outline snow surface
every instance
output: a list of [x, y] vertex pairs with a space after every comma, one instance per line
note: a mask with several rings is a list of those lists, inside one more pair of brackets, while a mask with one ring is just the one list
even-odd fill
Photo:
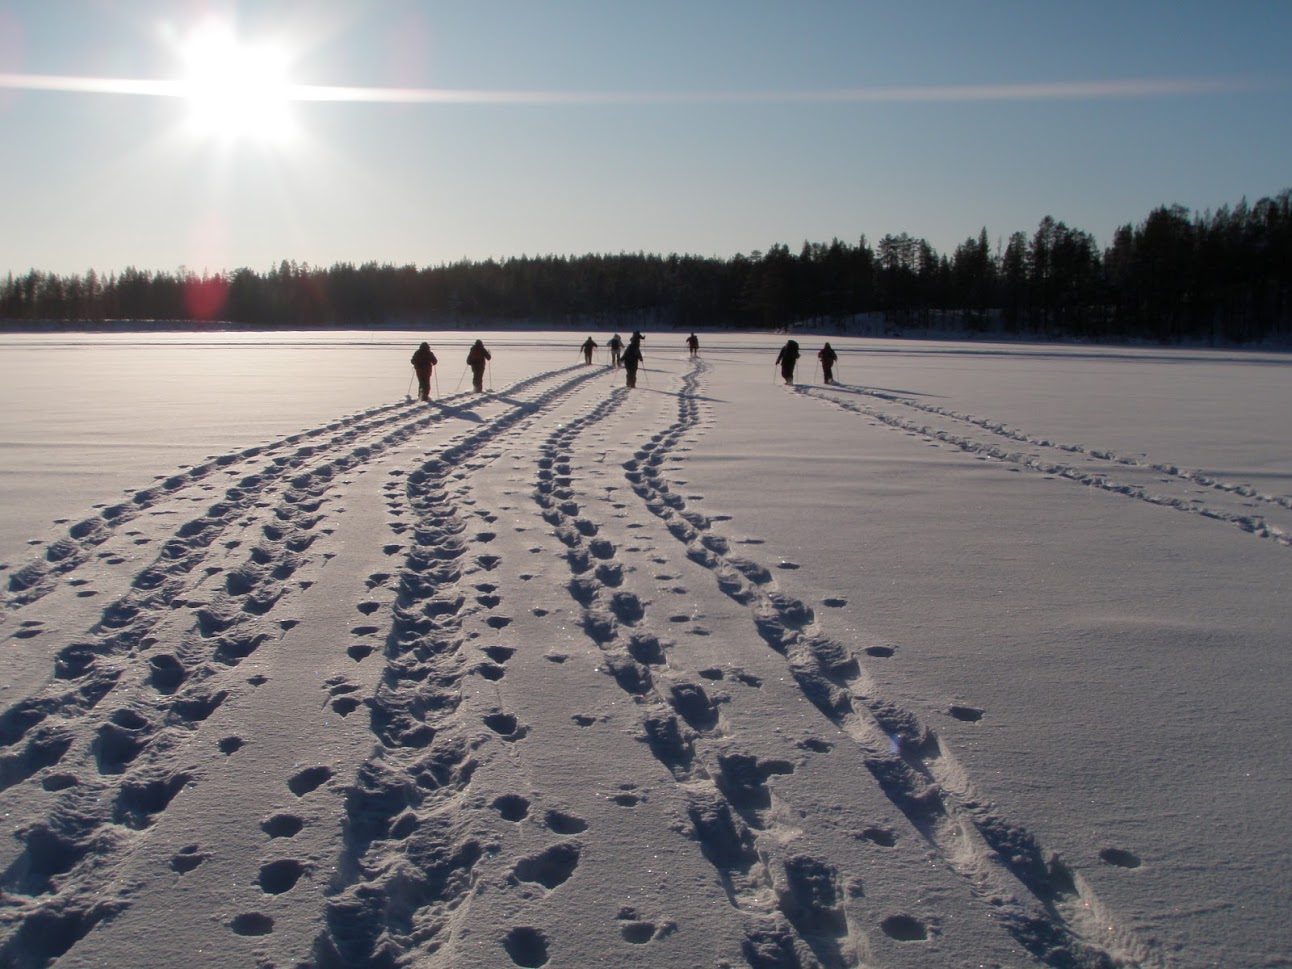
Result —
[[[796, 388], [780, 386], [773, 365], [779, 337], [707, 334], [694, 361], [677, 333], [648, 333], [638, 390], [603, 366], [579, 366], [580, 333], [490, 333], [492, 394], [464, 393], [462, 333], [209, 333], [0, 338], [0, 582], [0, 965], [11, 967], [581, 966], [924, 967], [1292, 966], [1289, 676], [1292, 621], [1292, 359], [1273, 354], [838, 340], [840, 385], [821, 385], [809, 336]], [[435, 401], [406, 400], [409, 354], [425, 338], [442, 359]]]

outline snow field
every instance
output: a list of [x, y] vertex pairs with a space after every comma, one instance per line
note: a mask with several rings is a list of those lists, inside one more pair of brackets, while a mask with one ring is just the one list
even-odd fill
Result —
[[[1287, 928], [1276, 918], [1288, 868], [1288, 820], [1265, 809], [1286, 792], [1286, 756], [1253, 741], [1287, 739], [1281, 708], [1292, 517], [1274, 421], [1251, 416], [1288, 392], [1274, 360], [982, 351], [838, 340], [841, 386], [818, 385], [776, 386], [766, 337], [709, 338], [694, 362], [652, 333], [637, 391], [603, 366], [578, 366], [572, 336], [506, 334], [494, 339], [493, 393], [381, 404], [371, 388], [417, 344], [314, 346], [334, 401], [304, 393], [266, 414], [256, 364], [225, 409], [231, 448], [196, 458], [73, 519], [0, 573], [6, 583], [0, 699], [0, 806], [14, 836], [0, 845], [0, 954], [14, 966], [171, 965], [200, 951], [212, 965], [1077, 966], [1287, 964]], [[1189, 369], [1250, 399], [1232, 410], [1215, 401], [1201, 439], [1150, 413], [1136, 438], [1134, 414], [1107, 392], [1102, 409], [999, 384], [1010, 363], [1073, 374], [1096, 365], [1099, 387], [1170, 385], [1161, 368]], [[1214, 469], [1189, 459], [1222, 452], [1242, 459]], [[143, 435], [170, 454], [178, 447], [162, 428]], [[329, 415], [298, 431], [303, 412]], [[183, 343], [156, 352], [185, 360]]]

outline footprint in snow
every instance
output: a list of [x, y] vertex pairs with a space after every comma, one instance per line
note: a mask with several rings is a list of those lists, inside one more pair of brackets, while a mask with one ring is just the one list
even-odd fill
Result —
[[881, 930], [888, 936], [896, 941], [903, 942], [909, 942], [924, 941], [928, 939], [928, 930], [924, 923], [919, 919], [909, 915], [900, 914], [886, 917], [881, 924]]
[[263, 936], [273, 933], [274, 920], [269, 916], [256, 912], [239, 914], [230, 923], [230, 928], [235, 934], [243, 936]]
[[548, 961], [548, 939], [545, 933], [536, 928], [527, 926], [518, 926], [512, 928], [503, 940], [503, 946], [514, 965], [531, 969], [544, 966]]
[[858, 839], [868, 841], [876, 845], [888, 848], [894, 847], [897, 841], [896, 834], [890, 829], [871, 826], [864, 829], [856, 836]]
[[333, 700], [330, 707], [339, 715], [344, 718], [355, 711], [360, 705], [360, 700], [352, 696], [340, 696]]
[[290, 891], [305, 872], [305, 865], [294, 859], [283, 859], [263, 864], [258, 875], [257, 883], [265, 894], [279, 895]]
[[515, 716], [505, 712], [495, 712], [484, 717], [482, 722], [507, 742], [514, 742], [523, 738], [528, 732], [528, 728], [519, 724]]
[[510, 822], [520, 822], [528, 816], [530, 805], [529, 799], [519, 795], [501, 795], [492, 802], [491, 807], [498, 811], [503, 819]]
[[572, 877], [579, 863], [582, 848], [576, 843], [559, 843], [537, 854], [523, 858], [518, 862], [513, 871], [513, 876], [520, 881], [540, 884], [549, 890], [554, 890]]
[[303, 770], [292, 776], [287, 783], [290, 791], [298, 798], [302, 797], [326, 783], [333, 775], [332, 770], [325, 766], [315, 766]]
[[1117, 848], [1109, 847], [1101, 850], [1099, 854], [1100, 859], [1106, 863], [1114, 866], [1129, 869], [1139, 868], [1142, 863], [1141, 859], [1131, 852]]
[[581, 833], [587, 830], [588, 822], [581, 817], [554, 809], [550, 809], [544, 814], [543, 824], [558, 835], [571, 835]]
[[271, 839], [284, 838], [291, 838], [301, 831], [304, 825], [304, 820], [297, 815], [285, 813], [278, 813], [267, 818], [260, 823], [260, 827]]
[[827, 753], [833, 749], [833, 744], [817, 738], [808, 738], [797, 742], [796, 747], [818, 753]]
[[647, 921], [638, 921], [634, 920], [625, 923], [621, 928], [621, 934], [625, 941], [637, 945], [642, 945], [651, 941], [655, 937], [656, 927], [654, 923]]
[[180, 849], [171, 859], [170, 868], [180, 874], [185, 874], [193, 870], [203, 863], [210, 856], [200, 851], [198, 844], [191, 844]]

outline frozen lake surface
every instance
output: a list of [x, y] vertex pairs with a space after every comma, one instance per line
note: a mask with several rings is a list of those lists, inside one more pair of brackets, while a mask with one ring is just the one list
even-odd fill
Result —
[[[647, 333], [638, 389], [604, 365], [580, 366], [581, 333], [488, 332], [490, 394], [464, 393], [464, 334], [314, 332], [3, 336], [0, 390], [0, 815], [0, 964], [173, 966], [201, 951], [211, 965], [642, 966], [1292, 966], [1292, 822], [1280, 808], [1292, 787], [1288, 630], [1292, 629], [1292, 358], [1275, 354], [831, 339], [841, 358], [834, 387], [813, 371], [819, 339], [805, 336], [796, 387], [782, 386], [773, 364], [782, 336], [706, 333], [693, 360], [678, 333]], [[433, 401], [410, 401], [408, 355], [425, 338], [442, 361]]]

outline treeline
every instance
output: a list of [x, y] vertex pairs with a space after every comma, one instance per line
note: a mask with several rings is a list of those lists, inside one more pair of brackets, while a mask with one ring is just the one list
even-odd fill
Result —
[[265, 274], [245, 268], [217, 275], [128, 269], [115, 275], [10, 274], [0, 288], [0, 318], [8, 321], [219, 320], [248, 326], [359, 327], [395, 324], [444, 327], [528, 320], [552, 325], [782, 327], [802, 321], [843, 324], [863, 314], [881, 314], [890, 333], [953, 328], [1047, 338], [1249, 342], [1292, 337], [1292, 189], [1275, 197], [1197, 215], [1180, 206], [1155, 208], [1141, 224], [1121, 226], [1102, 253], [1091, 235], [1047, 216], [1032, 234], [1017, 232], [993, 246], [985, 228], [949, 255], [939, 254], [923, 239], [890, 234], [877, 241], [806, 243], [797, 254], [784, 245], [727, 259], [645, 254], [525, 257], [432, 267], [337, 264], [325, 269], [285, 261]]

